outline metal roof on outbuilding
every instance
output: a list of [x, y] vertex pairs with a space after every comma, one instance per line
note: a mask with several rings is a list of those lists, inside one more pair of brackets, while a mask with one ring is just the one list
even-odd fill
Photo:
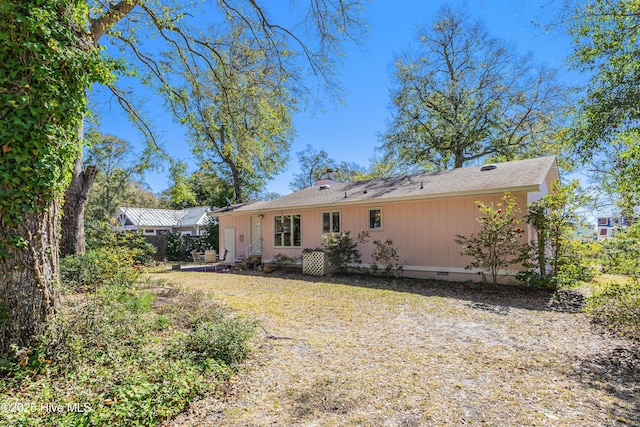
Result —
[[139, 227], [178, 227], [203, 226], [207, 224], [209, 220], [206, 214], [212, 209], [207, 206], [203, 207], [196, 207], [178, 210], [143, 208], [121, 207], [117, 210], [126, 216], [128, 222]]

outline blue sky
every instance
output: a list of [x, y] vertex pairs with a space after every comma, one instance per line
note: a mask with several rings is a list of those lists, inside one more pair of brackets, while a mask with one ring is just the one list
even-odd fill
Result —
[[[267, 185], [267, 191], [287, 195], [292, 177], [298, 170], [296, 153], [309, 144], [317, 150], [323, 149], [338, 162], [347, 161], [367, 166], [379, 143], [377, 135], [384, 131], [390, 115], [389, 108], [394, 56], [416, 45], [417, 28], [430, 22], [442, 3], [425, 0], [373, 0], [366, 8], [365, 18], [370, 26], [369, 37], [359, 46], [347, 45], [344, 64], [339, 71], [339, 78], [344, 89], [344, 106], [324, 101], [324, 112], [308, 110], [297, 113], [294, 119], [296, 135], [292, 143], [289, 162], [285, 170]], [[568, 38], [557, 33], [547, 34], [531, 22], [539, 18], [544, 11], [538, 2], [526, 0], [482, 0], [478, 1], [451, 1], [447, 3], [455, 8], [462, 5], [472, 18], [480, 18], [490, 33], [510, 43], [522, 54], [533, 53], [536, 62], [564, 70], [562, 74], [567, 83], [579, 77], [566, 70], [565, 60], [572, 50]], [[144, 105], [145, 113], [152, 122], [167, 152], [189, 164], [191, 173], [196, 166], [185, 138], [185, 130], [174, 124], [157, 99], [150, 95]], [[101, 119], [103, 132], [113, 134], [137, 145], [142, 138], [131, 127], [115, 102], [103, 104]], [[154, 192], [161, 192], [168, 187], [166, 167], [164, 172], [148, 173], [144, 179]]]

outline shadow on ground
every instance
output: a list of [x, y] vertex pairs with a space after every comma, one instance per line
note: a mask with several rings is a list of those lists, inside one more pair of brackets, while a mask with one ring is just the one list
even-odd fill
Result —
[[555, 308], [550, 303], [554, 295], [553, 290], [537, 289], [516, 285], [480, 283], [468, 281], [464, 282], [444, 281], [399, 277], [394, 278], [388, 277], [376, 276], [360, 273], [316, 277], [294, 272], [278, 271], [268, 274], [255, 270], [245, 270], [241, 271], [230, 271], [229, 274], [235, 274], [276, 278], [314, 283], [320, 282], [374, 289], [378, 289], [422, 295], [422, 296], [451, 298], [466, 301], [471, 308], [489, 311], [499, 315], [506, 315], [511, 308], [545, 311], [552, 309], [559, 311], [580, 311], [571, 309], [564, 310]]
[[626, 403], [626, 406], [618, 405], [611, 407], [603, 407], [602, 402], [596, 401], [591, 403], [596, 407], [600, 407], [603, 412], [609, 411], [613, 417], [623, 425], [640, 425], [640, 347], [629, 342], [629, 346], [611, 348], [608, 352], [591, 357], [579, 360], [576, 375], [580, 381], [588, 387], [604, 391]]

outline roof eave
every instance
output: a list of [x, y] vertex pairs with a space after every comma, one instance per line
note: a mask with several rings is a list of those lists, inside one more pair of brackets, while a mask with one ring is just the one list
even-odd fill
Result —
[[405, 201], [428, 200], [456, 197], [477, 196], [500, 193], [534, 192], [541, 191], [541, 183], [523, 186], [475, 190], [441, 193], [383, 198], [374, 198], [361, 200], [345, 201], [341, 201], [326, 203], [302, 204], [276, 208], [270, 208], [236, 211], [232, 210], [216, 213], [211, 211], [208, 215], [215, 216], [231, 216], [235, 214], [242, 215], [262, 214], [273, 212], [289, 211], [297, 209], [310, 209], [321, 208], [329, 206], [353, 206], [380, 203], [401, 202]]

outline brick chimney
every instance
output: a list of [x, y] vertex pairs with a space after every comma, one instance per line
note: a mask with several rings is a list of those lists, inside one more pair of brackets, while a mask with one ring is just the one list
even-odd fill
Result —
[[332, 168], [327, 168], [324, 179], [317, 180], [316, 182], [316, 186], [320, 187], [321, 186], [329, 185], [340, 182], [333, 179], [333, 172], [334, 172]]

